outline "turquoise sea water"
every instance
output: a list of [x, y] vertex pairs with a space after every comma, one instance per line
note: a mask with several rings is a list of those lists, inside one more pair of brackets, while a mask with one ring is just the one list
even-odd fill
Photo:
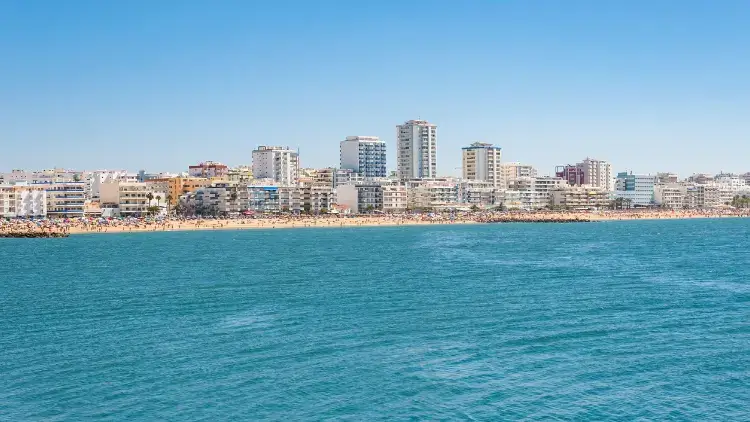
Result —
[[385, 228], [315, 229], [83, 235], [51, 240], [0, 239], [0, 420], [394, 420], [402, 419], [513, 420], [750, 420], [750, 220], [716, 220], [619, 222], [573, 225], [524, 224]]

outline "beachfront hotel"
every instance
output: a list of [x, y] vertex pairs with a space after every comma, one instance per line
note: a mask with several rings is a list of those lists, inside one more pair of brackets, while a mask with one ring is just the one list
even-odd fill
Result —
[[348, 136], [345, 140], [340, 142], [340, 167], [343, 169], [350, 169], [366, 178], [382, 178], [387, 176], [386, 163], [386, 143], [375, 136]]
[[470, 146], [462, 148], [462, 171], [464, 180], [474, 180], [488, 182], [495, 186], [500, 186], [504, 185], [503, 174], [501, 167], [501, 148], [488, 143], [474, 142]]
[[436, 160], [437, 138], [436, 132], [437, 126], [426, 121], [422, 120], [410, 120], [401, 125], [397, 125], [397, 174], [400, 179], [431, 178], [437, 177]]
[[281, 186], [292, 186], [298, 184], [299, 172], [299, 157], [298, 152], [287, 147], [271, 146], [260, 146], [252, 152], [252, 172], [255, 179], [270, 179]]

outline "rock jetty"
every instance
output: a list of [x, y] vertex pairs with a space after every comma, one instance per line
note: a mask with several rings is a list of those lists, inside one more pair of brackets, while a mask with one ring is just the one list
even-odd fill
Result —
[[54, 232], [28, 231], [19, 232], [0, 232], [0, 238], [60, 238], [69, 237], [68, 233]]
[[482, 221], [486, 223], [586, 223], [595, 221], [589, 218], [579, 216], [573, 217], [565, 217], [557, 216], [559, 217], [531, 216], [494, 216]]

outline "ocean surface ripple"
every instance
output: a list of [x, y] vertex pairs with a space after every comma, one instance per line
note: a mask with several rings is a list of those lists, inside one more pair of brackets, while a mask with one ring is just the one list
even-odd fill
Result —
[[750, 420], [750, 220], [725, 220], [611, 222], [582, 225], [543, 225], [525, 224], [333, 229], [265, 230], [84, 235], [52, 240], [0, 239], [0, 420], [402, 420]]

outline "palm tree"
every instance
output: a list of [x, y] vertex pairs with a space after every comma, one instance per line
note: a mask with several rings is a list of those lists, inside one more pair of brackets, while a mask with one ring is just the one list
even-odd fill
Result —
[[170, 194], [168, 194], [166, 198], [167, 204], [167, 214], [171, 213], [170, 212], [171, 205], [173, 198], [174, 197]]
[[157, 201], [157, 207], [161, 206], [160, 205], [160, 200], [163, 198], [159, 195], [158, 195], [154, 197]]
[[153, 193], [149, 192], [148, 194], [147, 192], [146, 198], [148, 199], [149, 203], [150, 206], [150, 202], [154, 199], [154, 197]]

